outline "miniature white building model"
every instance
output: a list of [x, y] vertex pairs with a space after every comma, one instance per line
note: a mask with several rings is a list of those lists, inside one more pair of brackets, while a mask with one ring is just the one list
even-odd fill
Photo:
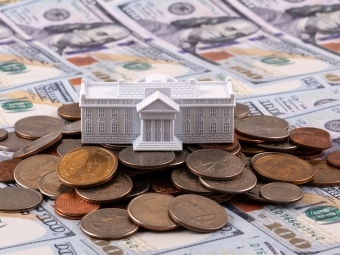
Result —
[[169, 151], [182, 150], [182, 143], [233, 143], [234, 125], [234, 113], [235, 101], [230, 78], [225, 81], [198, 81], [191, 79], [187, 82], [179, 82], [174, 78], [158, 74], [155, 74], [140, 78], [133, 82], [126, 82], [122, 80], [115, 82], [92, 82], [82, 81], [80, 93], [80, 100], [82, 128], [82, 143], [132, 144], [135, 151]]

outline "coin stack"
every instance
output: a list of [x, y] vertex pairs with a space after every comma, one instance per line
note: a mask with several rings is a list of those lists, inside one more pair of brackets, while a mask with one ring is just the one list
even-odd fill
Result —
[[21, 187], [0, 189], [5, 199], [0, 200], [0, 211], [13, 212], [29, 210], [39, 206], [42, 201], [42, 195], [55, 200], [55, 211], [59, 216], [74, 220], [81, 220], [80, 225], [83, 232], [92, 237], [102, 239], [120, 239], [132, 235], [141, 227], [155, 231], [170, 231], [181, 226], [194, 231], [203, 232], [211, 232], [222, 228], [228, 222], [228, 217], [224, 209], [218, 204], [233, 199], [253, 200], [268, 203], [278, 203], [283, 204], [296, 202], [303, 197], [303, 191], [297, 185], [328, 186], [340, 184], [340, 152], [329, 153], [327, 160], [310, 160], [320, 157], [322, 151], [331, 146], [330, 137], [326, 131], [314, 128], [299, 128], [288, 132], [288, 123], [280, 118], [269, 116], [248, 116], [249, 108], [245, 105], [237, 103], [235, 110], [235, 138], [232, 144], [187, 144], [184, 150], [177, 152], [135, 152], [130, 144], [111, 144], [83, 145], [80, 140], [80, 112], [78, 104], [63, 106], [58, 110], [58, 115], [68, 121], [75, 121], [65, 126], [63, 121], [47, 116], [35, 116], [22, 119], [15, 124], [15, 133], [8, 133], [4, 130], [0, 130], [0, 150], [15, 151], [12, 159], [0, 163], [1, 182], [16, 182]]

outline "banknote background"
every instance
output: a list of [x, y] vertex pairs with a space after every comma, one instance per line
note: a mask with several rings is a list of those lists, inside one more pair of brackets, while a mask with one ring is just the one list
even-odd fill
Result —
[[[0, 107], [0, 126], [12, 132], [14, 123], [23, 116], [44, 115], [57, 116], [58, 107], [65, 104], [77, 102], [80, 82], [82, 78], [98, 81], [115, 81], [122, 78], [133, 82], [137, 77], [153, 73], [162, 73], [184, 81], [193, 78], [200, 80], [224, 80], [226, 76], [232, 77], [234, 90], [238, 102], [248, 105], [252, 115], [271, 115], [286, 119], [290, 123], [290, 128], [312, 126], [327, 130], [331, 135], [333, 147], [325, 151], [324, 155], [340, 148], [340, 43], [340, 2], [332, 0], [98, 0], [9, 0], [0, 2], [0, 102], [2, 107], [7, 102], [28, 101], [32, 107], [23, 112], [16, 112]], [[311, 188], [304, 186], [305, 198], [291, 206], [277, 206], [237, 201], [223, 203], [229, 217], [228, 225], [214, 233], [200, 234], [187, 230], [178, 230], [161, 233], [142, 231], [129, 238], [117, 241], [92, 240], [81, 232], [78, 221], [67, 220], [55, 214], [53, 200], [45, 200], [39, 208], [25, 213], [8, 214], [0, 212], [0, 254], [211, 254], [340, 254], [340, 221], [335, 221], [327, 224], [307, 216], [306, 211], [320, 205], [333, 207], [340, 213], [340, 187]], [[11, 158], [12, 153], [0, 151], [0, 161]], [[1, 188], [9, 185], [0, 183]], [[308, 10], [314, 6], [313, 12]]]

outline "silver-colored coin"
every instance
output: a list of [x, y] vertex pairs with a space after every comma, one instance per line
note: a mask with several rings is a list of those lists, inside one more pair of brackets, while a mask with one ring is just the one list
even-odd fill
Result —
[[20, 162], [16, 167], [14, 171], [14, 177], [16, 181], [20, 186], [37, 190], [39, 190], [39, 183], [42, 177], [51, 172], [56, 170], [57, 163], [59, 162], [59, 158], [51, 155], [43, 154], [39, 154], [41, 155], [36, 155], [28, 158]]
[[42, 203], [43, 197], [40, 192], [30, 189], [19, 187], [7, 187], [0, 189], [0, 212], [22, 212], [27, 211], [33, 209], [37, 207]]
[[131, 177], [133, 184], [132, 192], [122, 199], [132, 199], [149, 191], [150, 185], [149, 180], [142, 176]]
[[100, 209], [90, 213], [83, 217], [80, 223], [80, 227], [83, 232], [89, 236], [94, 238], [108, 240], [113, 240], [122, 239], [130, 236], [134, 234], [138, 229], [138, 225], [131, 221], [127, 212], [127, 210], [115, 208], [109, 208], [105, 209]]
[[57, 176], [56, 171], [52, 171], [44, 176], [45, 177], [42, 177], [39, 183], [39, 189], [41, 193], [51, 199], [55, 199], [60, 195], [64, 193], [68, 193], [73, 192], [73, 188], [70, 187], [65, 185], [60, 182]]
[[299, 147], [291, 142], [290, 141], [289, 139], [288, 139], [284, 141], [272, 142], [267, 142], [261, 143], [257, 145], [258, 147], [266, 150], [267, 151], [271, 151], [276, 152], [274, 151], [283, 152], [288, 152], [293, 150], [297, 150]]
[[259, 116], [248, 116], [248, 117], [243, 119], [242, 121], [246, 121], [247, 123], [251, 123], [255, 125], [261, 125], [273, 127], [286, 129], [286, 131], [289, 127], [289, 123], [285, 120], [281, 118], [273, 116], [269, 116], [261, 115]]
[[64, 135], [74, 135], [81, 134], [81, 121], [76, 121], [74, 122], [73, 122], [64, 126], [60, 129], [60, 132]]
[[237, 156], [241, 159], [242, 163], [243, 161], [244, 166], [246, 166], [248, 162], [248, 160], [244, 153], [240, 152], [240, 154], [239, 152]]
[[241, 195], [242, 196], [246, 197], [246, 199], [255, 201], [260, 202], [267, 202], [269, 201], [265, 199], [261, 196], [260, 191], [260, 189], [267, 183], [261, 182], [263, 181], [258, 181], [254, 188], [247, 192]]
[[6, 139], [8, 135], [8, 131], [4, 129], [0, 129], [0, 141], [5, 139], [5, 137]]
[[79, 148], [83, 145], [80, 139], [75, 139], [73, 140], [68, 140], [60, 144], [57, 148], [57, 152], [60, 157], [61, 157], [71, 150]]
[[200, 182], [206, 187], [217, 192], [223, 192], [233, 194], [237, 194], [244, 193], [254, 188], [257, 182], [257, 179], [255, 175], [252, 171], [247, 168], [244, 168], [244, 169], [240, 175], [236, 178], [231, 180], [222, 181], [218, 180], [211, 180], [200, 177], [199, 178]]
[[184, 164], [185, 164], [186, 160], [189, 155], [189, 152], [185, 149], [181, 151], [175, 151], [175, 160], [168, 165], [164, 167], [164, 170], [171, 169], [179, 167]]
[[284, 204], [291, 203], [301, 200], [303, 197], [303, 192], [301, 188], [293, 184], [282, 182], [273, 182], [265, 185], [260, 189], [261, 196], [267, 200], [276, 203]]
[[10, 132], [7, 137], [3, 140], [0, 141], [0, 150], [14, 152], [25, 146], [31, 142], [32, 141], [17, 136], [15, 132]]
[[234, 109], [234, 118], [239, 118], [239, 119], [247, 117], [250, 111], [250, 110], [249, 106], [245, 105], [246, 104], [236, 103], [236, 105]]
[[128, 195], [132, 191], [133, 185], [132, 180], [126, 175], [122, 173], [117, 173], [111, 180], [97, 187], [93, 188], [82, 189], [80, 188], [76, 188], [76, 192], [79, 197], [85, 200], [96, 203], [107, 203], [116, 201]]
[[230, 153], [225, 151], [208, 149], [192, 152], [188, 157], [186, 163], [189, 170], [195, 174], [202, 177], [209, 179], [226, 180], [235, 178], [240, 175], [244, 167], [244, 163], [236, 156]]

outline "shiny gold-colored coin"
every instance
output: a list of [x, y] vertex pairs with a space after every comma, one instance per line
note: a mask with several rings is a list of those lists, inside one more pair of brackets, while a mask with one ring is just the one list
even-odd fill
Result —
[[293, 184], [282, 182], [273, 182], [265, 185], [261, 187], [260, 192], [262, 197], [271, 202], [282, 204], [286, 204], [295, 202], [301, 200], [303, 197], [303, 192], [301, 188]]
[[57, 166], [57, 175], [61, 182], [69, 186], [77, 188], [88, 188], [98, 186], [110, 180], [113, 176], [116, 170], [118, 165], [118, 161], [117, 156], [105, 148], [93, 146], [92, 147], [88, 146], [89, 147], [82, 147], [71, 151], [64, 155]]
[[79, 103], [74, 103], [70, 104], [64, 105], [58, 108], [58, 115], [63, 118], [67, 120], [71, 120], [72, 121], [81, 119], [81, 111], [79, 105]]
[[340, 170], [337, 168], [330, 165], [324, 160], [312, 160], [307, 162], [312, 165], [315, 171], [315, 175], [312, 181], [309, 182], [308, 185], [321, 187], [326, 186], [339, 186], [340, 184]]

